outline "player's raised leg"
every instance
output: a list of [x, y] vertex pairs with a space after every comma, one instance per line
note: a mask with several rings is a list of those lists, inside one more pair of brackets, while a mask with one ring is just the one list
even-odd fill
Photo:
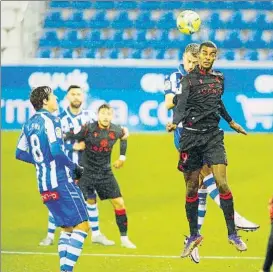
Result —
[[110, 246], [115, 244], [115, 242], [108, 239], [107, 238], [107, 237], [100, 232], [99, 223], [99, 213], [97, 204], [96, 199], [96, 195], [95, 193], [93, 194], [88, 196], [88, 198], [86, 202], [87, 206], [88, 214], [89, 218], [89, 222], [92, 234], [92, 243], [96, 243], [101, 244], [106, 246]]
[[220, 204], [223, 211], [227, 227], [228, 232], [228, 236], [229, 242], [235, 246], [239, 251], [243, 251], [247, 250], [247, 246], [237, 234], [236, 227], [235, 229], [234, 214], [234, 210], [233, 197], [230, 189], [227, 183], [226, 176], [226, 165], [224, 164], [217, 164], [211, 166], [212, 171], [219, 189], [220, 195]]
[[[202, 177], [203, 181], [203, 187], [201, 188], [206, 188], [207, 192], [211, 198], [220, 208], [220, 195], [214, 177], [210, 168], [206, 165], [204, 165], [201, 171], [200, 176]], [[235, 224], [236, 228], [245, 231], [254, 231], [258, 229], [259, 227], [260, 226], [248, 220], [239, 214], [238, 212], [234, 211], [234, 216]], [[202, 224], [204, 220], [204, 218], [202, 218], [203, 213], [204, 215], [206, 214], [202, 211], [203, 207], [200, 207], [199, 217], [198, 219], [202, 226]]]
[[123, 247], [135, 249], [137, 247], [129, 240], [128, 235], [128, 220], [125, 206], [124, 201], [122, 197], [118, 197], [118, 198], [111, 199], [111, 202], [113, 206], [115, 211], [116, 221], [118, 227], [120, 232], [121, 244]]
[[53, 216], [50, 211], [48, 217], [48, 232], [46, 238], [45, 238], [38, 244], [41, 246], [48, 246], [53, 245], [54, 241], [56, 227], [55, 225], [55, 221]]

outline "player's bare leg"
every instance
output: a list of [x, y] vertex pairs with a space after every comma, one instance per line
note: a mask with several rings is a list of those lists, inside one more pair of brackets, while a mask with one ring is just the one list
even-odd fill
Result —
[[136, 247], [129, 239], [127, 235], [128, 223], [128, 221], [124, 201], [122, 197], [117, 197], [119, 198], [111, 199], [111, 202], [113, 206], [115, 211], [116, 221], [117, 224], [120, 232], [121, 238], [121, 246], [128, 248], [135, 249]]
[[92, 243], [95, 243], [107, 246], [110, 246], [115, 244], [115, 242], [108, 239], [105, 235], [101, 233], [99, 228], [98, 211], [96, 200], [96, 195], [93, 196], [95, 197], [89, 198], [87, 200], [87, 208], [89, 219], [90, 229], [92, 234], [92, 238], [91, 239]]
[[220, 204], [224, 214], [228, 231], [228, 236], [229, 242], [235, 246], [239, 251], [244, 251], [248, 250], [246, 245], [237, 234], [236, 227], [235, 229], [234, 214], [234, 210], [233, 197], [230, 189], [227, 183], [226, 174], [226, 165], [222, 164], [218, 164], [216, 165], [212, 165], [211, 167], [220, 195]]
[[200, 169], [197, 170], [192, 172], [184, 173], [184, 176], [186, 184], [186, 206], [185, 204], [186, 211], [186, 215], [189, 222], [190, 232], [190, 236], [187, 241], [185, 245], [184, 249], [181, 255], [183, 258], [188, 256], [192, 253], [193, 249], [200, 245], [203, 239], [203, 237], [199, 234], [198, 227], [198, 197], [199, 177]]

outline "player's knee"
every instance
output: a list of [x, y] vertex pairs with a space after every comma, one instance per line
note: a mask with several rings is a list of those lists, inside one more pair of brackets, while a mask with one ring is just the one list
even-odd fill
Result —
[[118, 197], [120, 198], [113, 199], [111, 200], [115, 210], [125, 209], [125, 205], [124, 201], [122, 197]]
[[90, 228], [89, 223], [88, 221], [83, 221], [85, 222], [82, 222], [73, 228], [76, 230], [80, 230], [86, 232], [87, 234]]
[[193, 197], [197, 195], [196, 194], [198, 193], [198, 183], [190, 182], [188, 182], [187, 185], [186, 195], [189, 197]]
[[230, 192], [230, 189], [227, 183], [225, 182], [223, 182], [219, 184], [219, 189], [218, 187], [220, 194], [226, 194]]

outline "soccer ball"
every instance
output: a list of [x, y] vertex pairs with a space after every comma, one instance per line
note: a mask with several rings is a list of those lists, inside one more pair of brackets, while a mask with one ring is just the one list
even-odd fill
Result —
[[198, 31], [200, 27], [201, 23], [201, 20], [199, 14], [191, 10], [185, 10], [179, 14], [176, 21], [178, 30], [182, 33], [185, 34], [190, 35]]

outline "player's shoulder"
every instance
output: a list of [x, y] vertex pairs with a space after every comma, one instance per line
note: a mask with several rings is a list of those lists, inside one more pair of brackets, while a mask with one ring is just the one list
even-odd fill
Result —
[[67, 114], [67, 113], [64, 109], [58, 116], [60, 119], [61, 120], [68, 115]]
[[224, 79], [224, 75], [223, 72], [221, 72], [217, 70], [212, 70], [210, 74], [223, 80]]

